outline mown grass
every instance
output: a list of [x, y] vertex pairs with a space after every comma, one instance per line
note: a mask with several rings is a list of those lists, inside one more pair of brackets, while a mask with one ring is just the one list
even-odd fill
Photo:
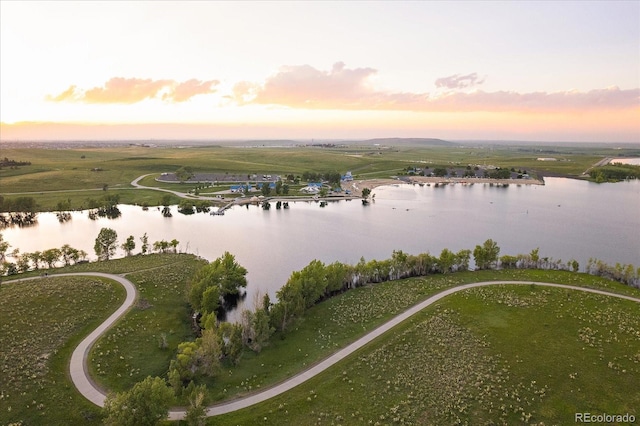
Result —
[[[209, 424], [372, 424], [565, 424], [573, 422], [575, 412], [635, 413], [640, 404], [637, 383], [640, 378], [640, 320], [637, 303], [601, 296], [535, 286], [501, 286], [476, 289], [454, 295], [425, 310], [338, 365], [286, 394], [245, 410], [211, 419]], [[581, 275], [584, 284], [598, 286], [604, 281]], [[561, 274], [554, 281], [566, 282], [570, 275]]]
[[43, 279], [22, 282], [4, 283], [0, 287], [0, 361], [0, 424], [21, 423], [25, 425], [34, 424], [62, 425], [75, 424], [97, 424], [100, 420], [100, 410], [78, 394], [68, 376], [68, 364], [72, 351], [82, 338], [109, 316], [124, 301], [124, 289], [115, 283], [95, 277], [51, 277]]

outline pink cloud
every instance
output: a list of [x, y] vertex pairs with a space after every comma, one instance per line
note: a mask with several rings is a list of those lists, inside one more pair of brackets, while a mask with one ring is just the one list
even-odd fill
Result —
[[484, 79], [478, 80], [477, 73], [472, 73], [467, 75], [461, 76], [457, 74], [448, 77], [440, 78], [435, 81], [435, 85], [439, 88], [442, 87], [450, 89], [460, 89], [470, 87], [484, 83]]
[[131, 104], [160, 97], [164, 100], [174, 102], [184, 102], [197, 95], [214, 93], [213, 87], [219, 83], [217, 80], [203, 81], [193, 79], [180, 83], [173, 80], [157, 80], [147, 79], [114, 77], [109, 80], [101, 87], [96, 87], [83, 91], [72, 85], [67, 90], [56, 96], [47, 96], [46, 100], [57, 102], [78, 102], [102, 104]]
[[316, 108], [330, 108], [335, 105], [358, 107], [363, 99], [375, 94], [368, 88], [367, 79], [376, 73], [375, 69], [369, 68], [346, 69], [342, 62], [337, 62], [330, 71], [320, 71], [308, 65], [282, 67], [278, 73], [267, 79], [263, 85], [258, 85], [245, 82], [238, 83], [234, 89], [234, 95], [242, 99], [252, 96], [251, 103], [266, 104], [281, 104], [295, 107]]
[[219, 84], [219, 81], [215, 80], [206, 81], [202, 81], [195, 79], [189, 79], [191, 80], [176, 84], [168, 94], [163, 97], [163, 99], [170, 99], [176, 102], [184, 102], [198, 95], [214, 93], [216, 91], [213, 87]]
[[[476, 91], [466, 93], [449, 91], [439, 94], [400, 92], [387, 92], [375, 90], [368, 80], [378, 72], [371, 68], [348, 69], [340, 61], [329, 71], [318, 70], [308, 65], [282, 67], [278, 72], [261, 83], [239, 82], [234, 88], [234, 99], [240, 104], [267, 104], [309, 109], [426, 111], [433, 112], [496, 112], [501, 111], [530, 112], [579, 111], [631, 109], [640, 107], [640, 89], [622, 89], [614, 87], [583, 92], [575, 91], [522, 93], [505, 91], [492, 92]], [[477, 73], [463, 76], [456, 75], [436, 80], [436, 86], [449, 88], [462, 88], [480, 84], [485, 80], [478, 80]]]

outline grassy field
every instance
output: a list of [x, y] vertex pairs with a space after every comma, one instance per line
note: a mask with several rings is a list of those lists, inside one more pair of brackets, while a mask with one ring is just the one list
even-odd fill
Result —
[[100, 424], [100, 410], [78, 394], [68, 377], [68, 365], [72, 350], [79, 341], [112, 313], [124, 301], [124, 288], [109, 281], [93, 277], [50, 277], [46, 279], [14, 283], [3, 283], [0, 287], [0, 357], [2, 365], [0, 372], [0, 424], [21, 423], [25, 425], [47, 424], [52, 425], [85, 424]]
[[452, 296], [427, 309], [338, 365], [287, 394], [246, 410], [211, 419], [209, 424], [434, 424], [566, 424], [574, 422], [574, 412], [639, 414], [640, 396], [636, 385], [640, 377], [640, 319], [636, 303], [599, 296], [537, 286], [501, 286], [476, 289]]
[[[595, 296], [529, 286], [479, 289], [446, 299], [364, 349], [350, 359], [284, 396], [240, 412], [212, 419], [209, 424], [317, 424], [352, 424], [401, 422], [423, 424], [451, 424], [457, 419], [442, 407], [454, 407], [460, 420], [474, 423], [477, 418], [503, 423], [520, 423], [520, 417], [547, 424], [562, 423], [570, 410], [630, 410], [640, 403], [631, 386], [640, 378], [640, 321], [635, 304]], [[1, 399], [12, 407], [10, 411], [0, 410], [0, 424], [27, 418], [26, 424], [65, 424], [62, 418], [89, 424], [99, 421], [99, 411], [76, 393], [65, 372], [72, 347], [122, 300], [123, 292], [95, 278], [51, 278], [30, 283], [4, 283], [1, 288], [0, 340], [10, 343], [23, 362], [5, 367]], [[321, 359], [410, 306], [443, 289], [463, 283], [488, 280], [537, 280], [588, 286], [638, 296], [638, 290], [598, 278], [564, 271], [475, 271], [471, 272], [409, 279], [359, 288], [314, 306], [286, 336], [274, 335], [271, 345], [258, 354], [246, 351], [238, 367], [224, 365], [217, 377], [206, 381], [213, 401], [251, 393], [286, 378]], [[140, 256], [62, 268], [60, 272], [97, 271], [124, 274], [136, 284], [141, 294], [137, 305], [97, 343], [89, 357], [90, 370], [97, 381], [112, 390], [124, 390], [148, 375], [164, 375], [179, 342], [190, 338], [189, 311], [184, 299], [184, 283], [202, 261], [188, 254]], [[617, 384], [604, 398], [586, 382]], [[70, 330], [57, 324], [75, 324]]]
[[190, 320], [190, 309], [185, 298], [185, 290], [188, 279], [205, 263], [188, 254], [165, 260], [162, 265], [143, 269], [126, 276], [137, 286], [139, 293], [139, 299], [135, 307], [115, 326], [111, 329], [96, 343], [89, 356], [89, 370], [97, 382], [105, 388], [115, 391], [127, 390], [135, 384], [148, 376], [165, 376], [179, 343], [193, 339]]
[[[277, 148], [272, 147], [246, 148], [223, 146], [146, 148], [138, 146], [123, 145], [119, 147], [65, 149], [17, 148], [3, 149], [3, 155], [15, 161], [31, 161], [31, 166], [21, 166], [15, 169], [5, 168], [0, 171], [3, 194], [32, 192], [43, 193], [35, 196], [41, 210], [52, 210], [58, 202], [72, 199], [72, 208], [79, 209], [92, 193], [74, 193], [69, 190], [89, 190], [102, 189], [105, 184], [112, 190], [118, 190], [123, 203], [141, 204], [145, 201], [152, 205], [156, 205], [163, 194], [124, 191], [136, 177], [146, 174], [158, 175], [163, 172], [173, 172], [183, 166], [191, 166], [195, 172], [206, 172], [248, 174], [300, 174], [305, 171], [322, 172], [334, 170], [343, 173], [350, 169], [357, 178], [384, 178], [401, 173], [407, 166], [467, 164], [492, 165], [526, 170], [531, 174], [577, 176], [602, 158], [609, 156], [638, 155], [638, 150], [629, 149], [538, 147], [480, 146], [454, 147], [422, 147], [407, 145], [397, 145], [383, 149], [371, 145], [324, 148], [311, 147]], [[150, 177], [142, 182], [146, 185], [187, 191], [193, 188], [193, 184], [169, 185], [156, 182]], [[537, 157], [554, 157], [559, 161], [549, 162], [537, 162]], [[45, 191], [64, 191], [45, 195]], [[13, 199], [17, 195], [7, 195], [6, 199]]]

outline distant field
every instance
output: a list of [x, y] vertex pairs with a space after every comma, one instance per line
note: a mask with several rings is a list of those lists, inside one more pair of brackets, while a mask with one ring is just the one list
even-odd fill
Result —
[[[307, 147], [284, 148], [262, 147], [246, 148], [213, 146], [176, 148], [172, 147], [147, 148], [125, 145], [121, 147], [64, 149], [3, 149], [3, 156], [16, 161], [30, 161], [31, 165], [13, 169], [5, 168], [0, 171], [3, 192], [19, 192], [101, 188], [105, 184], [110, 187], [125, 186], [138, 176], [150, 173], [172, 172], [183, 166], [191, 166], [196, 172], [295, 174], [310, 171], [320, 172], [334, 170], [342, 172], [349, 170], [364, 177], [388, 177], [417, 162], [445, 165], [450, 163], [490, 165], [520, 168], [545, 174], [578, 175], [602, 158], [638, 154], [638, 150], [627, 150], [529, 146], [523, 147], [495, 146], [437, 147], [404, 146], [399, 144], [390, 147], [361, 146], [357, 145], [331, 148]], [[538, 162], [537, 157], [553, 157], [559, 160], [554, 162]]]

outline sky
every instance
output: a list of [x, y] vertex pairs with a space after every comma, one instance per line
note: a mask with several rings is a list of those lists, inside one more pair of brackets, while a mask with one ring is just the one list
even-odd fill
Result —
[[429, 137], [453, 140], [513, 140], [603, 142], [640, 142], [640, 1], [516, 2], [461, 1], [243, 2], [150, 2], [73, 2], [0, 0], [0, 140], [211, 139], [347, 139], [385, 137]]

